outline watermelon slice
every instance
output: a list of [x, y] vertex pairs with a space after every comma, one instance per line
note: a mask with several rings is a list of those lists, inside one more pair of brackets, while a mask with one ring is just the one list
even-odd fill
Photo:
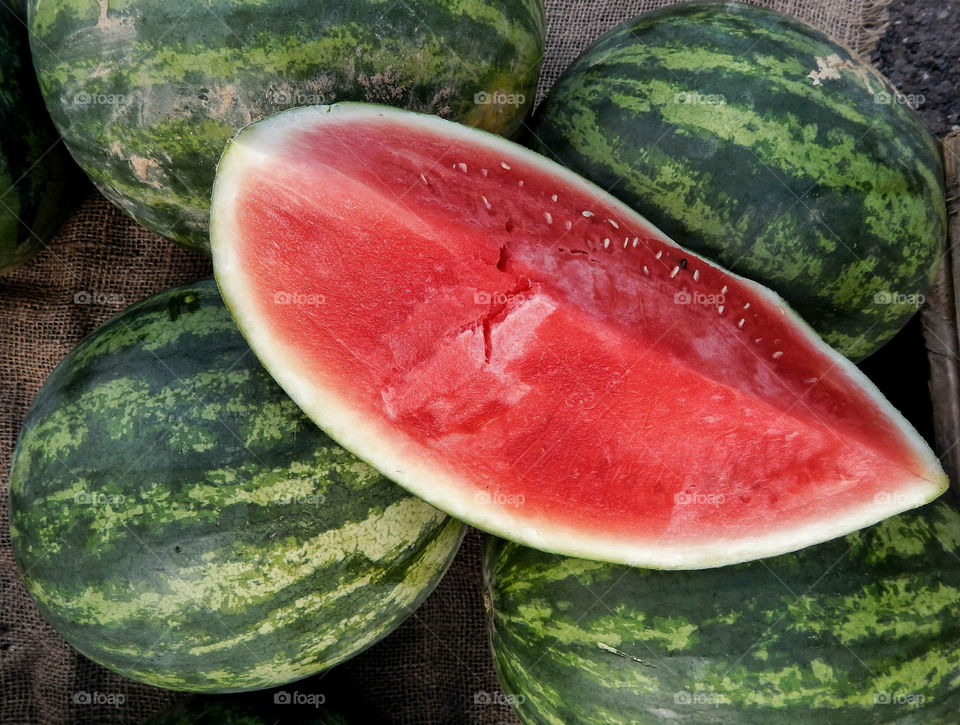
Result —
[[623, 204], [571, 172], [511, 142], [434, 117], [361, 103], [291, 110], [247, 127], [231, 142], [221, 160], [212, 205], [211, 239], [217, 280], [238, 324], [264, 365], [307, 414], [341, 444], [435, 506], [486, 531], [550, 552], [657, 568], [704, 568], [776, 555], [845, 534], [937, 497], [948, 484], [936, 458], [915, 431], [852, 364], [826, 346], [776, 295], [683, 249]]

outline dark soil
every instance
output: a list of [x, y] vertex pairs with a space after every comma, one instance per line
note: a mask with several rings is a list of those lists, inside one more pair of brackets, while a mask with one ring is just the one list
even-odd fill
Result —
[[894, 84], [905, 95], [920, 101], [916, 107], [930, 131], [938, 137], [960, 128], [960, 0], [895, 0], [890, 7], [890, 25], [870, 59]]

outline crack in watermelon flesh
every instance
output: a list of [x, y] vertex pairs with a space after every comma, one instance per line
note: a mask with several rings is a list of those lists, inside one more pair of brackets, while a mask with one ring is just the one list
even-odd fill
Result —
[[510, 142], [436, 118], [361, 103], [292, 110], [249, 127], [231, 142], [220, 165], [212, 210], [212, 244], [216, 274], [226, 300], [257, 355], [296, 402], [328, 433], [402, 485], [449, 513], [490, 532], [551, 552], [660, 568], [710, 567], [774, 555], [839, 536], [933, 499], [947, 487], [944, 473], [923, 440], [853, 365], [827, 347], [774, 293], [687, 252], [614, 198], [557, 165]]

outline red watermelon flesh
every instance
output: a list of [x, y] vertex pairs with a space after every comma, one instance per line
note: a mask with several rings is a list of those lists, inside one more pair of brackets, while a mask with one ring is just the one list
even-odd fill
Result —
[[776, 295], [685, 250], [602, 190], [544, 158], [505, 140], [437, 118], [362, 103], [288, 111], [248, 127], [231, 142], [221, 161], [213, 199], [211, 235], [216, 275], [225, 299], [258, 357], [311, 418], [339, 442], [433, 505], [484, 530], [556, 553], [659, 568], [701, 568], [775, 555], [845, 534], [932, 499], [947, 487], [939, 462], [913, 429], [850, 362], [826, 346]]

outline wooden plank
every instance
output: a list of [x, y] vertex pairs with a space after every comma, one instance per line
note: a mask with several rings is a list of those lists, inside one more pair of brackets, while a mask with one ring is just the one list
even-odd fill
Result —
[[944, 260], [933, 289], [923, 309], [922, 316], [924, 335], [930, 368], [929, 388], [932, 401], [935, 435], [935, 447], [950, 480], [953, 493], [960, 495], [960, 324], [957, 303], [960, 298], [960, 132], [955, 132], [943, 139], [942, 146], [947, 184], [948, 212], [948, 239]]

